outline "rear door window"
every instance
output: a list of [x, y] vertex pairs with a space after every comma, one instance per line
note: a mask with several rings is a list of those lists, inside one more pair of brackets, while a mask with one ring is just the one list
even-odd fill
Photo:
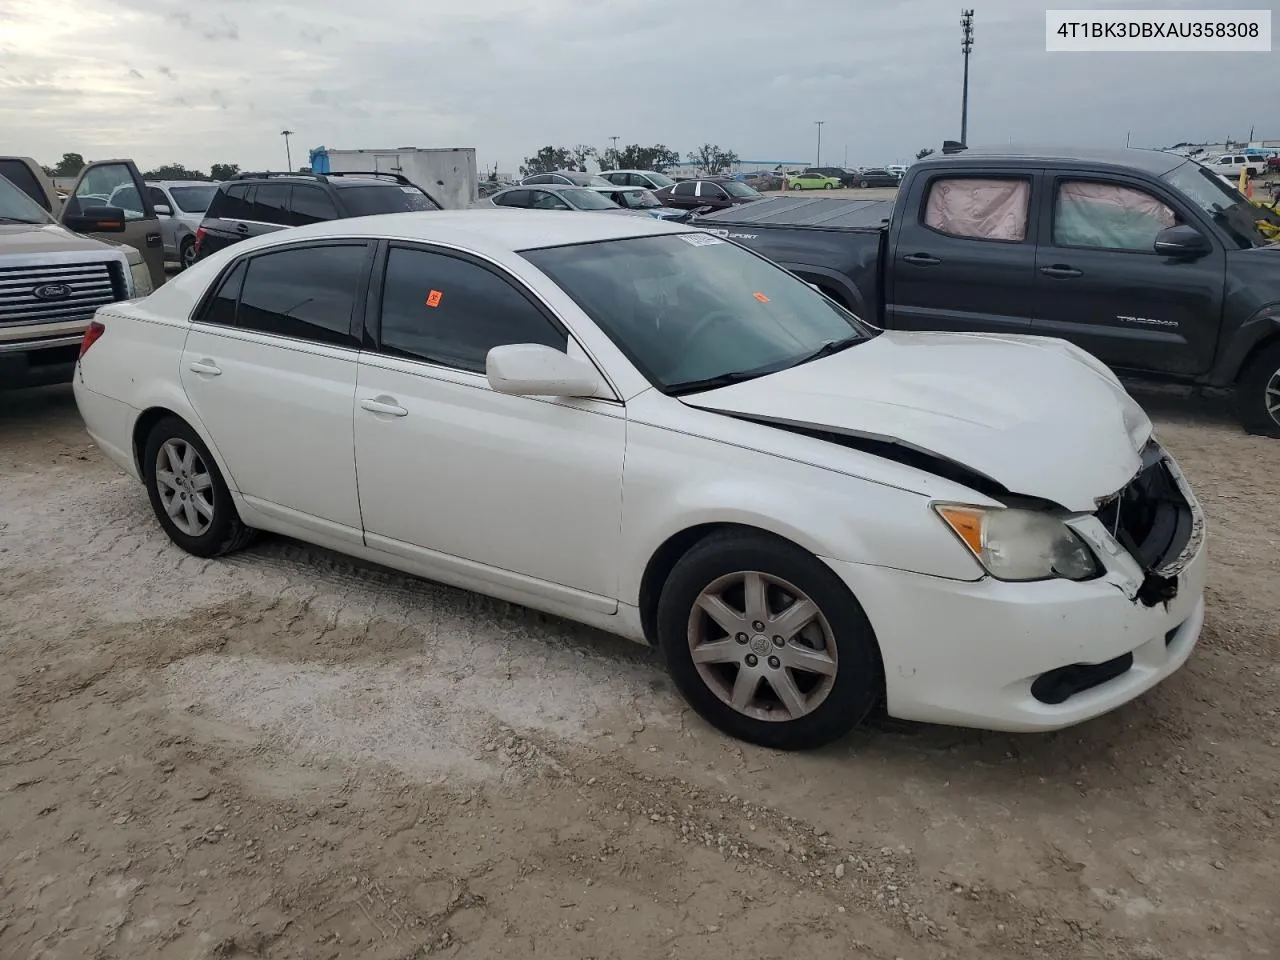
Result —
[[305, 184], [295, 184], [290, 203], [291, 215], [291, 224], [299, 226], [338, 219], [339, 215], [337, 209], [327, 193], [319, 187]]
[[279, 336], [337, 346], [357, 347], [359, 342], [353, 334], [353, 316], [359, 288], [366, 268], [368, 247], [363, 242], [294, 248], [263, 254], [249, 260], [236, 317], [236, 327]]
[[693, 181], [685, 181], [676, 184], [671, 192], [676, 196], [691, 197], [696, 195], [697, 183]]
[[255, 192], [249, 219], [265, 223], [286, 225], [290, 222], [288, 211], [291, 188], [289, 183], [259, 183]]
[[208, 217], [232, 220], [241, 220], [248, 219], [249, 208], [247, 197], [250, 185], [246, 184], [232, 184], [225, 188], [216, 195], [207, 214]]
[[[1025, 179], [966, 177], [936, 179], [930, 184], [923, 217], [924, 226], [943, 234], [963, 238], [1015, 242], [1026, 241], [1029, 209], [1030, 181]], [[876, 176], [883, 171], [866, 171], [865, 176]]]

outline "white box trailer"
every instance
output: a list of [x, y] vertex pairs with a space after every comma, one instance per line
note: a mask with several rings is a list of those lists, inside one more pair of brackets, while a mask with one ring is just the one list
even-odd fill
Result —
[[326, 149], [329, 171], [334, 172], [379, 172], [400, 174], [425, 190], [447, 209], [463, 209], [477, 199], [478, 180], [475, 148], [425, 148], [401, 147], [386, 149], [364, 149], [358, 150]]

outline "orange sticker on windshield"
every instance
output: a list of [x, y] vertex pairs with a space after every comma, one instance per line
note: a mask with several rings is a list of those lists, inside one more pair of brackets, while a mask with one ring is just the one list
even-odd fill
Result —
[[425, 302], [428, 307], [438, 307], [442, 299], [442, 292], [438, 290], [432, 289], [429, 293]]
[[770, 302], [770, 298], [761, 292], [757, 292], [752, 295], [756, 300], [762, 303], [766, 303]]

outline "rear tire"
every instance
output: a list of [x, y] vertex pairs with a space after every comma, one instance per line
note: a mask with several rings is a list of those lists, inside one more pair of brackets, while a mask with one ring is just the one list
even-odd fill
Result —
[[169, 416], [158, 422], [148, 435], [143, 454], [144, 480], [152, 507], [160, 524], [172, 541], [188, 553], [205, 558], [216, 557], [244, 548], [256, 537], [257, 532], [241, 521], [227, 486], [208, 448], [190, 425], [176, 416]]
[[868, 187], [868, 182], [865, 180], [861, 180], [858, 185], [864, 189]]
[[1280, 342], [1275, 342], [1264, 348], [1248, 362], [1236, 385], [1236, 404], [1238, 417], [1247, 432], [1257, 435], [1280, 438]]
[[[837, 739], [858, 725], [878, 703], [883, 690], [883, 669], [874, 630], [856, 599], [828, 566], [790, 542], [758, 531], [726, 530], [700, 541], [676, 564], [663, 587], [657, 610], [658, 640], [675, 683], [692, 707], [708, 722], [729, 735], [762, 746], [788, 750], [812, 749]], [[810, 611], [807, 617], [794, 617], [799, 608]], [[742, 631], [732, 629], [737, 618], [742, 620]], [[709, 606], [718, 612], [715, 620], [706, 612]]]
[[185, 271], [194, 263], [196, 258], [194, 242], [193, 238], [188, 237], [183, 240], [180, 246], [179, 255], [179, 259], [180, 269]]

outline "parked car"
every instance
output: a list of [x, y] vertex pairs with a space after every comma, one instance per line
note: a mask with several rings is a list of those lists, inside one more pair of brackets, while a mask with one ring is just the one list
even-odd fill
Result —
[[195, 261], [195, 235], [218, 188], [218, 183], [183, 181], [146, 181], [146, 186], [153, 206], [159, 218], [165, 259], [176, 262], [184, 269]]
[[1253, 176], [1260, 175], [1266, 167], [1266, 162], [1262, 157], [1239, 154], [1226, 154], [1205, 161], [1205, 165], [1215, 173], [1229, 176], [1238, 177], [1242, 170], [1248, 170], [1249, 174]]
[[895, 176], [900, 180], [905, 174], [908, 168], [907, 166], [898, 164], [893, 164], [891, 165], [887, 165], [884, 169]]
[[800, 203], [794, 198], [770, 198], [755, 206], [695, 218], [694, 224], [719, 230], [798, 273], [861, 316], [882, 327], [1024, 333], [1062, 337], [1087, 350], [1126, 378], [1235, 389], [1241, 423], [1255, 433], [1280, 436], [1280, 248], [1271, 247], [1257, 223], [1278, 216], [1252, 204], [1198, 162], [1160, 151], [1028, 151], [1000, 148], [931, 156], [912, 165], [894, 203], [833, 199]]
[[605, 192], [588, 187], [547, 184], [531, 188], [522, 186], [512, 187], [472, 204], [474, 208], [497, 207], [546, 210], [598, 212], [644, 216], [644, 213], [625, 209], [609, 197]]
[[207, 559], [241, 548], [261, 529], [580, 621], [660, 648], [678, 687], [698, 713], [732, 735], [771, 747], [808, 748], [842, 736], [881, 701], [893, 717], [1019, 731], [1059, 729], [1116, 708], [1174, 673], [1190, 656], [1204, 622], [1205, 517], [1176, 464], [1153, 438], [1151, 421], [1100, 363], [1060, 340], [876, 330], [766, 259], [702, 231], [649, 219], [472, 210], [341, 220], [260, 236], [206, 258], [147, 299], [99, 310], [80, 359], [74, 394], [90, 435], [105, 454], [145, 486], [159, 526], [182, 550]]
[[758, 172], [756, 173], [748, 174], [742, 182], [760, 192], [778, 190], [782, 189], [785, 182], [785, 175], [777, 172]]
[[853, 185], [861, 188], [898, 186], [901, 181], [900, 177], [885, 168], [866, 168], [858, 171]]
[[1280, 155], [1274, 155], [1268, 158], [1267, 157], [1265, 172], [1272, 173], [1276, 173], [1280, 172]]
[[688, 219], [691, 211], [665, 206], [651, 189], [638, 186], [623, 186], [608, 192], [601, 190], [601, 195], [607, 197], [621, 208], [643, 213], [654, 218], [681, 222]]
[[121, 210], [83, 209], [80, 214], [63, 218], [62, 223], [7, 178], [0, 176], [0, 390], [70, 382], [84, 333], [98, 307], [120, 300], [148, 295], [153, 289], [149, 269], [140, 252], [132, 247], [79, 234], [90, 231], [99, 236], [121, 236], [126, 229]]
[[[152, 287], [160, 287], [166, 280], [161, 230], [157, 216], [145, 192], [144, 181], [133, 161], [125, 159], [96, 161], [84, 167], [66, 198], [62, 198], [39, 164], [29, 157], [0, 156], [0, 174], [21, 190], [56, 221], [77, 232], [89, 232], [89, 224], [113, 224], [123, 221], [124, 230], [116, 230], [114, 226], [93, 229], [90, 235], [114, 244], [126, 244], [138, 251], [148, 266]], [[111, 206], [112, 210], [102, 211], [103, 206]]]
[[787, 189], [792, 190], [819, 189], [835, 189], [841, 187], [841, 181], [836, 177], [823, 175], [818, 173], [804, 172], [804, 173], [792, 175], [787, 178]]
[[615, 185], [608, 180], [598, 175], [572, 171], [558, 171], [550, 173], [530, 175], [521, 180], [519, 185], [549, 185], [580, 186], [601, 189], [610, 189]]
[[425, 191], [401, 175], [390, 173], [343, 173], [326, 174], [242, 173], [219, 187], [194, 236], [195, 255], [197, 259], [254, 236], [318, 222], [385, 213], [440, 210], [442, 206]]
[[664, 205], [691, 210], [706, 207], [717, 209], [757, 201], [763, 198], [758, 191], [744, 183], [723, 177], [709, 177], [678, 182], [654, 192]]
[[804, 169], [800, 175], [807, 176], [813, 174], [836, 179], [841, 187], [852, 187], [857, 179], [857, 172], [838, 167], [810, 167]]
[[677, 181], [661, 173], [653, 171], [631, 170], [600, 171], [600, 177], [618, 186], [637, 186], [655, 190], [670, 186]]

